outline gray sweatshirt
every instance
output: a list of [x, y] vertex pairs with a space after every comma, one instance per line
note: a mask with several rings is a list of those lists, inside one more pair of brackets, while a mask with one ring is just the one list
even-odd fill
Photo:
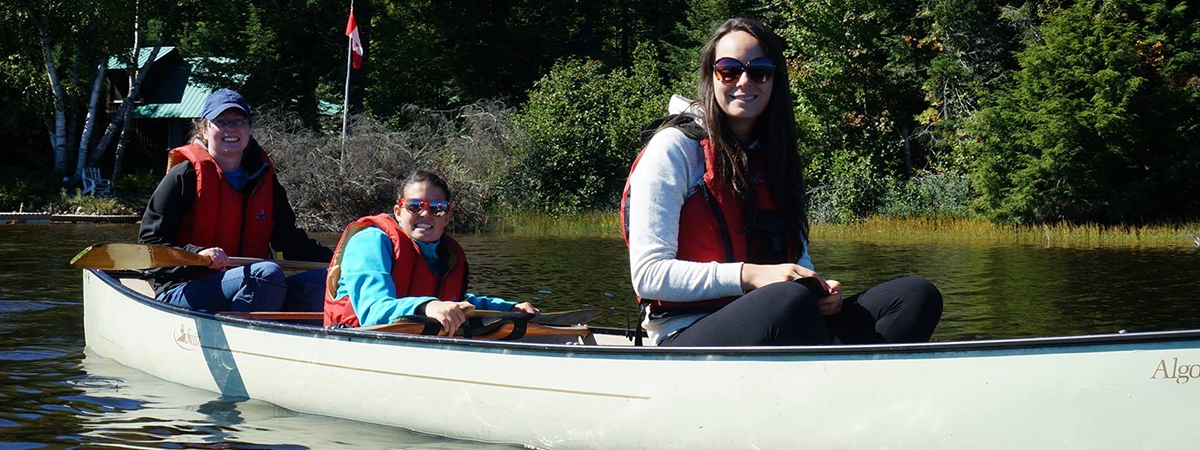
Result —
[[[741, 262], [729, 263], [683, 261], [677, 259], [680, 213], [685, 200], [695, 193], [702, 182], [705, 171], [703, 151], [698, 141], [689, 138], [677, 128], [666, 128], [656, 133], [648, 143], [635, 170], [630, 175], [630, 195], [628, 200], [629, 244], [631, 278], [635, 293], [642, 298], [677, 302], [698, 301], [745, 294], [741, 288]], [[704, 313], [674, 315], [656, 320], [646, 319], [643, 324], [652, 343], [687, 326], [704, 316]], [[798, 264], [813, 270], [806, 245]]]

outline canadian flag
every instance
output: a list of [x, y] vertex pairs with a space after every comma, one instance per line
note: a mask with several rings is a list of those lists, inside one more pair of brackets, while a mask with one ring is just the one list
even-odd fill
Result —
[[352, 54], [352, 66], [356, 69], [360, 68], [363, 59], [364, 53], [357, 25], [352, 11], [351, 11], [345, 34], [350, 38], [350, 43]]

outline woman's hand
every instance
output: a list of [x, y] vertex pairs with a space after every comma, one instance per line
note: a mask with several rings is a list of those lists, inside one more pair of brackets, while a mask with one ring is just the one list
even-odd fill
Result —
[[211, 262], [208, 266], [210, 269], [223, 270], [228, 266], [229, 259], [225, 251], [219, 247], [211, 247], [200, 251], [199, 254], [209, 257]]
[[438, 336], [453, 336], [454, 332], [466, 321], [466, 313], [475, 309], [474, 305], [466, 302], [451, 302], [435, 300], [427, 303], [425, 307], [425, 315], [439, 322], [442, 326], [442, 330]]
[[511, 309], [511, 311], [520, 311], [536, 315], [534, 316], [540, 315], [540, 311], [529, 302], [524, 302], [514, 305]]
[[828, 295], [821, 299], [817, 303], [822, 315], [834, 315], [841, 311], [843, 294], [840, 282], [836, 280], [829, 279], [824, 281], [829, 288]]
[[813, 271], [796, 264], [780, 264], [766, 265], [743, 263], [741, 275], [743, 292], [749, 292], [755, 289], [771, 284], [783, 281], [792, 281], [799, 278], [810, 277], [818, 278], [823, 282], [825, 281]]

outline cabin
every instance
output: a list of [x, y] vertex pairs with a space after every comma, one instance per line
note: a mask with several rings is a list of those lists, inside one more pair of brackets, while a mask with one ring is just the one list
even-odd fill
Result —
[[[205, 100], [210, 93], [221, 88], [234, 88], [245, 81], [245, 75], [234, 75], [232, 84], [227, 76], [228, 70], [219, 70], [223, 75], [217, 75], [217, 70], [234, 63], [232, 59], [220, 57], [184, 57], [176, 47], [162, 46], [149, 68], [135, 103], [130, 132], [123, 163], [127, 173], [153, 168], [158, 171], [165, 167], [167, 150], [187, 143], [193, 131], [193, 124], [200, 116]], [[110, 58], [105, 77], [106, 116], [104, 122], [105, 126], [125, 101], [131, 81], [122, 58]], [[342, 105], [321, 100], [318, 106], [318, 114], [329, 116], [341, 115]], [[139, 51], [138, 66], [143, 67], [154, 48], [146, 47]], [[105, 155], [105, 166], [110, 166], [113, 156], [111, 151]]]
[[[225, 86], [211, 86], [200, 80], [206, 66], [231, 62], [225, 58], [186, 58], [174, 47], [162, 46], [150, 66], [135, 103], [125, 155], [125, 166], [134, 170], [143, 170], [147, 167], [165, 167], [166, 150], [186, 143], [191, 135], [193, 123], [200, 115], [205, 98], [213, 91]], [[119, 58], [110, 58], [106, 75], [106, 115], [110, 117], [125, 103], [131, 80], [124, 63]], [[143, 66], [152, 53], [153, 47], [140, 49], [138, 61], [139, 67]]]

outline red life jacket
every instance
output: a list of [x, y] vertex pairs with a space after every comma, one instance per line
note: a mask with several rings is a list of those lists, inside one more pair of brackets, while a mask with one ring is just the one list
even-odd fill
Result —
[[431, 296], [444, 301], [464, 301], [467, 287], [467, 272], [466, 257], [460, 245], [452, 238], [443, 234], [439, 248], [444, 244], [449, 251], [449, 270], [439, 277], [430, 270], [419, 248], [392, 217], [385, 213], [360, 219], [347, 226], [336, 248], [330, 264], [326, 286], [324, 317], [325, 326], [340, 323], [350, 327], [359, 327], [360, 323], [347, 296], [335, 298], [340, 278], [340, 267], [345, 247], [353, 235], [367, 227], [374, 226], [384, 231], [393, 244], [392, 267], [391, 273], [398, 297]]
[[194, 204], [184, 217], [176, 242], [197, 245], [203, 247], [220, 247], [230, 256], [270, 258], [269, 246], [274, 226], [274, 197], [275, 171], [265, 152], [259, 151], [266, 171], [259, 177], [251, 193], [246, 195], [233, 188], [223, 177], [223, 172], [204, 147], [195, 143], [173, 149], [168, 154], [167, 170], [185, 160], [190, 161], [196, 173], [196, 188]]
[[[708, 137], [688, 130], [683, 131], [690, 137], [698, 140], [704, 154], [705, 170], [702, 183], [693, 195], [686, 199], [681, 209], [676, 259], [700, 262], [743, 262], [769, 264], [782, 263], [796, 263], [799, 255], [795, 231], [786, 224], [776, 207], [764, 175], [765, 163], [761, 158], [753, 159], [751, 175], [755, 190], [757, 224], [747, 224], [741, 199], [734, 194], [729, 184], [713, 169], [716, 165], [715, 151]], [[733, 301], [735, 297], [699, 301], [679, 302], [645, 299], [639, 297], [639, 301], [664, 309], [717, 309]], [[623, 191], [620, 209], [623, 236], [628, 248], [628, 199], [631, 193], [628, 178]], [[630, 175], [635, 170], [645, 148], [631, 166]]]

